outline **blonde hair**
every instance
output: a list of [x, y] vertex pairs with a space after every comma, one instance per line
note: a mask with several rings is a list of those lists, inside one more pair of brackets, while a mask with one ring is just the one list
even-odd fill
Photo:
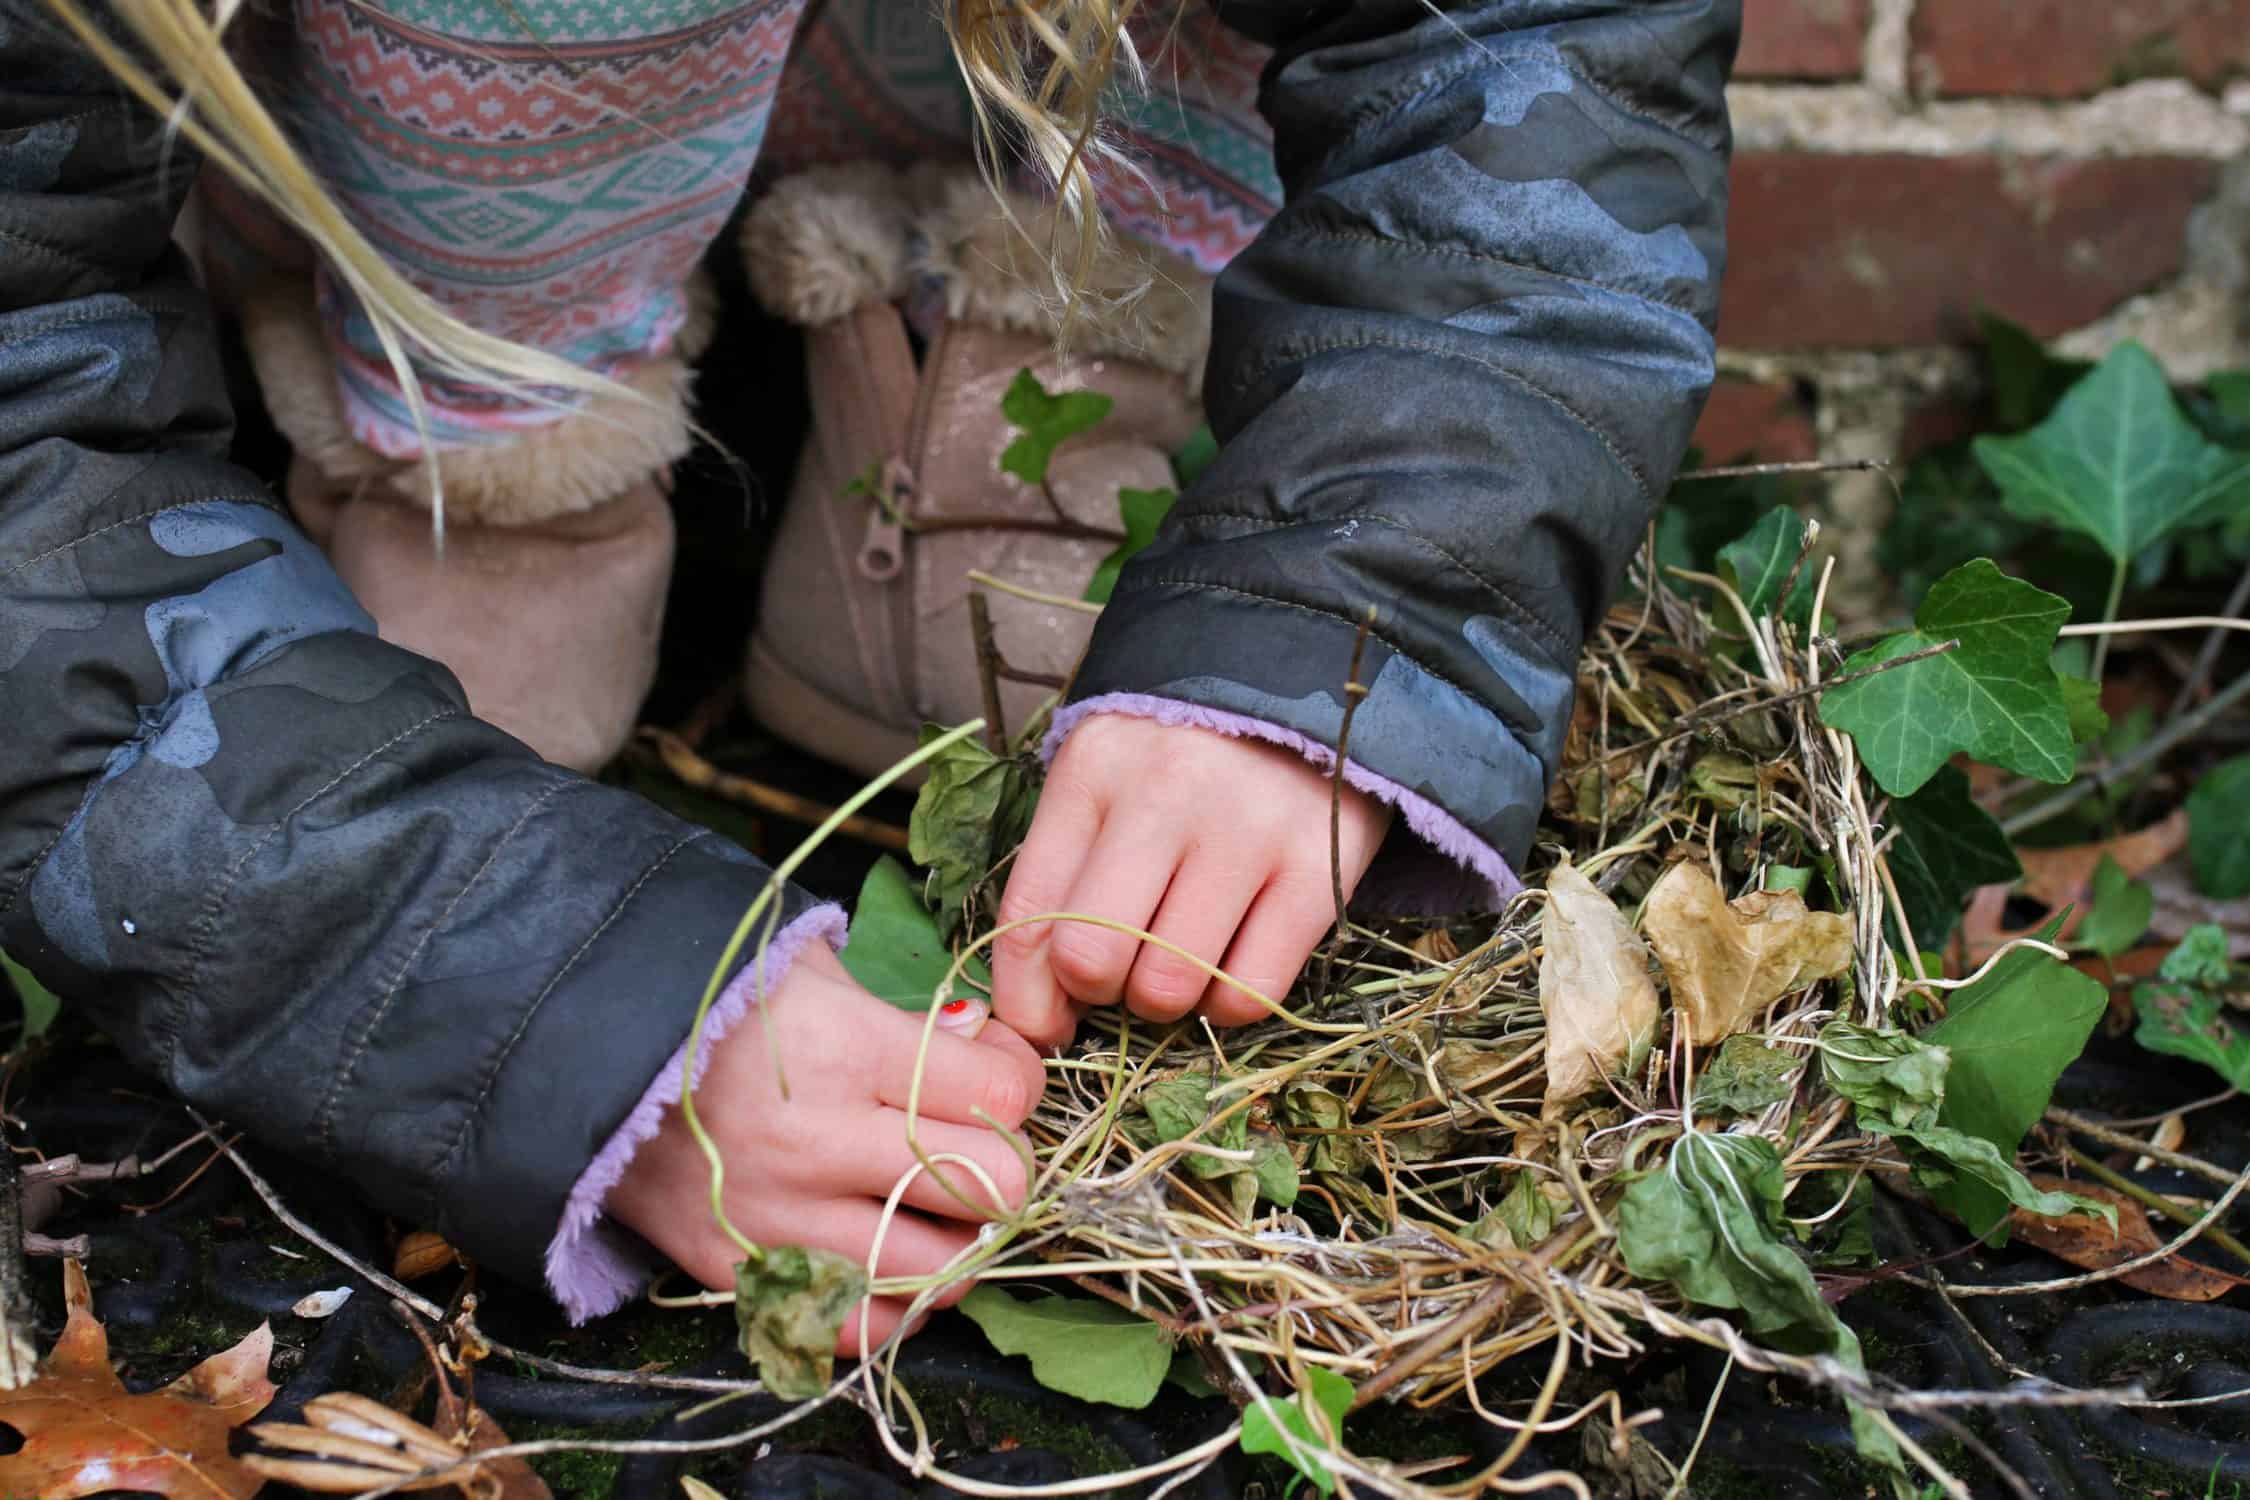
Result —
[[[442, 377], [535, 403], [558, 405], [570, 395], [648, 403], [644, 394], [548, 353], [477, 329], [455, 316], [397, 270], [351, 221], [265, 105], [226, 48], [223, 34], [244, 0], [177, 0], [111, 0], [111, 7], [171, 81], [168, 87], [92, 20], [79, 0], [44, 0], [48, 7], [123, 84], [243, 188], [260, 198], [309, 242], [357, 300], [394, 372], [423, 446], [433, 492], [434, 530], [443, 541], [443, 500], [417, 357]], [[1125, 27], [1136, 0], [947, 0], [946, 30], [972, 95], [985, 174], [998, 189], [1006, 157], [1002, 132], [1014, 135], [1023, 154], [1051, 180], [1073, 231], [1049, 249], [1065, 293], [1085, 281], [1104, 234], [1090, 164], [1114, 154], [1098, 139], [1103, 96], [1120, 72], [1137, 86], [1142, 66]]]

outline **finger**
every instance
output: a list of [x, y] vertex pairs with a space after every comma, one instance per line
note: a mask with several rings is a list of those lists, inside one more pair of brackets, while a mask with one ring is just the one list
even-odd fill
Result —
[[[1239, 928], [1222, 966], [1229, 975], [1277, 1004], [1282, 1003], [1314, 950], [1333, 928], [1335, 916], [1332, 888], [1324, 876], [1316, 881], [1307, 872], [1277, 874], [1259, 894]], [[1241, 1025], [1267, 1017], [1271, 1012], [1248, 992], [1222, 981], [1212, 980], [1198, 1010], [1216, 1026]]]
[[[1223, 959], [1241, 922], [1265, 884], [1268, 872], [1261, 850], [1203, 845], [1191, 850], [1171, 882], [1149, 927], [1155, 936], [1214, 967]], [[1134, 1014], [1159, 1022], [1174, 1021], [1196, 1007], [1213, 982], [1208, 970], [1182, 954], [1153, 943], [1143, 943], [1134, 957], [1125, 988], [1125, 1000]]]
[[[1138, 929], [1147, 929], [1185, 853], [1183, 836], [1172, 828], [1154, 821], [1127, 821], [1114, 817], [1106, 822], [1066, 900], [1066, 909]], [[1142, 941], [1137, 934], [1083, 922], [1058, 922], [1048, 944], [1047, 961], [1059, 986], [1072, 1000], [1089, 1005], [1117, 1004]]]
[[904, 1319], [907, 1301], [892, 1296], [867, 1299], [863, 1305], [866, 1316], [864, 1333], [861, 1320], [862, 1308], [855, 1308], [847, 1316], [839, 1332], [836, 1352], [841, 1358], [856, 1359], [883, 1346], [899, 1328]]
[[968, 1125], [978, 1123], [979, 1112], [1011, 1129], [1023, 1124], [1045, 1087], [1045, 1069], [1034, 1049], [1006, 1025], [988, 1024], [974, 1040], [937, 1029], [928, 1036], [925, 1049], [922, 1017], [893, 1010], [884, 1016], [870, 1016], [865, 1043], [873, 1054], [876, 1097], [884, 1104], [904, 1111], [912, 1099], [922, 1117]]
[[[855, 1188], [877, 1198], [886, 1198], [900, 1178], [915, 1173], [901, 1201], [907, 1206], [939, 1218], [977, 1225], [1021, 1207], [1028, 1184], [1027, 1168], [1021, 1155], [1006, 1138], [988, 1128], [925, 1120], [918, 1123], [909, 1142], [905, 1114], [891, 1110], [881, 1136], [883, 1144], [866, 1152], [850, 1166], [847, 1180], [837, 1185]], [[918, 1145], [923, 1157], [960, 1156], [976, 1163], [1000, 1194], [999, 1201], [974, 1172], [953, 1164], [924, 1170], [914, 1148]]]
[[1013, 864], [998, 913], [1003, 930], [994, 943], [994, 1014], [1037, 1047], [1051, 1049], [1067, 1043], [1075, 1029], [1075, 1015], [1046, 961], [1053, 925], [1045, 922], [1010, 929], [1007, 924], [1063, 908], [1086, 851], [1092, 846], [1101, 825], [1101, 802], [1089, 787], [1065, 774], [1066, 761], [1060, 759], [1041, 796], [1030, 831]]

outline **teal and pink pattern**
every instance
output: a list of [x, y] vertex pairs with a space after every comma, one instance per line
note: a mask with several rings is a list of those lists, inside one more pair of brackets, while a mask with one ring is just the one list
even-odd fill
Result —
[[[616, 377], [668, 353], [685, 316], [684, 285], [750, 182], [836, 162], [965, 158], [973, 138], [968, 98], [939, 21], [923, 0], [809, 0], [757, 0], [296, 0], [287, 23], [267, 29], [252, 49], [275, 104], [355, 223], [406, 274], [469, 324]], [[1119, 100], [1113, 134], [1142, 173], [1108, 172], [1102, 188], [1116, 223], [1213, 271], [1245, 245], [1281, 201], [1266, 129], [1253, 108], [1262, 51], [1225, 30], [1199, 5], [1180, 17], [1150, 5], [1135, 34], [1152, 66], [1148, 93]], [[319, 297], [354, 438], [386, 456], [413, 457], [423, 444], [387, 360], [348, 293], [322, 274]], [[427, 374], [430, 434], [441, 448], [496, 442], [555, 419], [561, 406], [517, 401]], [[276, 235], [219, 194], [236, 251], [275, 254]]]

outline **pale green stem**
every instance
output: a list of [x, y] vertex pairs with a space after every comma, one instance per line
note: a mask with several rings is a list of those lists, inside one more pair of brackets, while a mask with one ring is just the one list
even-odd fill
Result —
[[[2118, 618], [2130, 569], [2130, 560], [2121, 560], [2116, 563], [2102, 618], [2103, 625], [2113, 624]], [[2097, 685], [2101, 683], [2112, 636], [2105, 632], [2097, 638], [2092, 659], [2090, 673]]]

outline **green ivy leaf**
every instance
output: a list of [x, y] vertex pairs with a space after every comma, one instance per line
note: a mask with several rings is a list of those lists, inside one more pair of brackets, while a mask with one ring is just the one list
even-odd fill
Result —
[[2250, 894], [2250, 755], [2241, 755], [2224, 762], [2201, 777], [2185, 801], [2189, 820], [2189, 855], [2197, 886], [2207, 896], [2228, 901]]
[[[1783, 1340], [1792, 1348], [1828, 1353], [1853, 1373], [1865, 1374], [1859, 1341], [1820, 1294], [1807, 1265], [1780, 1240], [1786, 1185], [1780, 1155], [1764, 1137], [1694, 1131], [1679, 1138], [1663, 1168], [1629, 1187], [1616, 1213], [1620, 1248], [1631, 1274], [1646, 1280], [1669, 1281], [1689, 1300], [1707, 1306], [1743, 1311], [1754, 1334]], [[1903, 1467], [1898, 1452], [1881, 1429], [1855, 1408], [1854, 1427], [1862, 1454], [1895, 1469]]]
[[1305, 1169], [1315, 1173], [1355, 1176], [1368, 1164], [1367, 1148], [1349, 1131], [1348, 1103], [1334, 1092], [1316, 1084], [1301, 1084], [1291, 1087], [1283, 1097], [1283, 1119], [1290, 1126], [1311, 1136]]
[[2077, 936], [2081, 942], [2099, 956], [2112, 957], [2130, 948], [2148, 929], [2154, 910], [2154, 892], [2148, 884], [2130, 878], [2111, 856], [2104, 854], [2092, 878], [2092, 899]]
[[1178, 498], [1175, 491], [1120, 488], [1119, 493], [1120, 514], [1126, 537], [1098, 566], [1083, 596], [1088, 602], [1107, 604], [1124, 565], [1153, 541], [1159, 526]]
[[2093, 367], [2087, 362], [2055, 358], [2038, 338], [2016, 324], [1988, 312], [1979, 315], [1978, 322], [1983, 334], [1994, 420], [2003, 431], [2021, 431], [2045, 419], [2068, 390]]
[[1814, 871], [1809, 866], [1774, 865], [1767, 869], [1763, 888], [1770, 893], [1792, 892], [1805, 897], [1809, 892]]
[[[1239, 1445], [1244, 1453], [1276, 1455], [1298, 1472], [1319, 1494], [1333, 1494], [1336, 1480], [1326, 1467], [1296, 1457], [1275, 1427], [1275, 1421], [1301, 1444], [1314, 1450], [1333, 1451], [1356, 1392], [1349, 1380], [1319, 1366], [1307, 1366], [1307, 1389], [1292, 1401], [1274, 1397], [1245, 1407]], [[1335, 1437], [1323, 1435], [1323, 1425]], [[1316, 1411], [1323, 1420], [1316, 1424]]]
[[2217, 373], [2207, 379], [2206, 388], [2215, 406], [2238, 428], [2250, 429], [2250, 368]]
[[23, 967], [0, 951], [0, 969], [14, 989], [23, 1010], [23, 1039], [27, 1041], [44, 1035], [59, 1014], [62, 1002]]
[[2225, 519], [2250, 498], [2250, 457], [2209, 442], [2181, 412], [2161, 368], [2141, 345], [2127, 341], [2111, 353], [2092, 373], [2072, 387], [2045, 422], [2022, 436], [1979, 438], [1974, 453], [2001, 490], [2005, 508], [2022, 519], [2072, 528], [2093, 538], [2117, 564], [2126, 564], [2188, 525]]
[[1914, 795], [1892, 800], [1888, 822], [1898, 831], [1887, 858], [1916, 945], [1925, 949], [1941, 949], [1959, 921], [1969, 897], [1978, 887], [2017, 880], [2023, 874], [2020, 863], [2000, 825], [1975, 802], [1967, 775], [1957, 767], [1944, 764]]
[[1028, 484], [1039, 485], [1046, 481], [1053, 453], [1066, 440], [1090, 429], [1107, 417], [1114, 403], [1110, 396], [1090, 391], [1048, 392], [1029, 368], [1020, 371], [1004, 395], [1001, 404], [1003, 417], [1021, 434], [1002, 452], [998, 467]]
[[[1196, 1071], [1157, 1080], [1144, 1087], [1136, 1101], [1145, 1117], [1151, 1139], [1166, 1143], [1194, 1137], [1201, 1143], [1234, 1151], [1249, 1147], [1248, 1110], [1237, 1109], [1214, 1128], [1205, 1127], [1219, 1108], [1208, 1097], [1217, 1080], [1208, 1071]], [[1196, 1151], [1183, 1155], [1189, 1170], [1196, 1176], [1209, 1179], [1230, 1177], [1243, 1169], [1240, 1163]]]
[[[927, 1011], [954, 958], [941, 936], [936, 918], [925, 907], [906, 868], [887, 854], [876, 862], [864, 880], [839, 960], [865, 989], [902, 1010]], [[947, 999], [970, 997], [990, 989], [990, 971], [981, 958], [971, 957]]]
[[[1749, 532], [1719, 550], [1720, 575], [1729, 579], [1753, 616], [1774, 615], [1796, 628], [1801, 638], [1810, 631], [1814, 596], [1812, 568], [1799, 569], [1806, 523], [1795, 510], [1783, 507], [1767, 512]], [[1794, 572], [1798, 575], [1785, 602], [1780, 595]]]
[[1892, 636], [1846, 662], [1846, 673], [1858, 672], [1949, 641], [1960, 643], [1953, 651], [1836, 687], [1820, 703], [1823, 722], [1853, 735], [1868, 769], [1885, 791], [1899, 797], [1917, 792], [1954, 754], [1962, 752], [2044, 782], [2066, 783], [2076, 770], [2073, 742], [2059, 678], [2049, 663], [2057, 632], [2070, 613], [2065, 601], [2001, 572], [1990, 560], [1977, 559], [1940, 578], [1915, 613], [1915, 629]]
[[2229, 941], [2224, 929], [2214, 923], [2201, 923], [2190, 928], [2163, 961], [2158, 973], [2166, 981], [2217, 988], [2228, 984], [2232, 975]]
[[1218, 456], [1219, 446], [1211, 427], [1206, 425], [1198, 428], [1172, 457], [1171, 462], [1177, 486], [1183, 491], [1193, 484]]
[[2108, 733], [2111, 719], [2101, 705], [2102, 684], [2088, 678], [2061, 672], [2060, 680], [2073, 740], [2076, 744], [2085, 745], [2098, 740]]
[[1169, 1338], [1161, 1325], [1106, 1301], [1045, 1295], [1022, 1301], [993, 1283], [980, 1283], [963, 1298], [958, 1309], [975, 1322], [998, 1353], [1030, 1358], [1033, 1377], [1045, 1388], [1079, 1399], [1139, 1410], [1153, 1402], [1174, 1363]]
[[735, 1304], [741, 1351], [753, 1361], [759, 1378], [773, 1395], [792, 1402], [823, 1395], [832, 1380], [835, 1345], [845, 1318], [868, 1293], [868, 1280], [860, 1264], [825, 1250], [783, 1246], [766, 1248], [758, 1258], [738, 1264]]
[[1258, 1196], [1281, 1207], [1293, 1206], [1301, 1184], [1297, 1163], [1286, 1145], [1279, 1137], [1263, 1131], [1252, 1133], [1249, 1141], [1254, 1156], [1251, 1171], [1257, 1185]]
[[1946, 1077], [1951, 1061], [1949, 1051], [1894, 1031], [1877, 1031], [1842, 1020], [1830, 1022], [1818, 1035], [1824, 1077], [1832, 1090], [1855, 1105], [1862, 1128], [1900, 1130], [1935, 1121], [1945, 1097]]
[[1791, 1096], [1805, 1057], [1764, 1045], [1751, 1035], [1738, 1034], [1727, 1037], [1697, 1079], [1692, 1101], [1698, 1111], [1725, 1112], [1744, 1116], [1755, 1114]]
[[[954, 743], [928, 764], [928, 777], [915, 802], [909, 821], [909, 857], [928, 869], [940, 935], [948, 939], [964, 919], [964, 903], [997, 863], [1021, 842], [1029, 827], [1039, 788], [1020, 760], [995, 756], [982, 742], [972, 737]], [[924, 726], [922, 744], [926, 745], [946, 732], [936, 726]]]
[[[2108, 1001], [2103, 984], [2036, 950], [2021, 947], [2005, 955], [1984, 978], [1954, 994], [1948, 1016], [1922, 1034], [1922, 1040], [1953, 1054], [1937, 1124], [1991, 1141], [2005, 1160], [2012, 1160], [2026, 1131], [2042, 1116], [2061, 1071], [2079, 1055]], [[1985, 1183], [1965, 1177], [1932, 1196], [1978, 1235], [2004, 1243], [2009, 1202]], [[2060, 926], [2060, 917], [2041, 930], [2040, 938], [2051, 942]]]
[[1892, 1129], [1861, 1115], [1862, 1128], [1897, 1139], [1919, 1185], [1936, 1196], [1968, 1184], [2012, 1207], [2051, 1218], [2082, 1212], [2104, 1218], [2114, 1231], [2116, 1223], [2115, 1205], [2100, 1200], [2038, 1189], [1989, 1140], [1937, 1124], [1925, 1124], [1909, 1129]]
[[1174, 1355], [1167, 1372], [1165, 1382], [1193, 1397], [1201, 1399], [1219, 1396], [1220, 1390], [1211, 1381], [1201, 1361], [1192, 1350], [1182, 1349]]

